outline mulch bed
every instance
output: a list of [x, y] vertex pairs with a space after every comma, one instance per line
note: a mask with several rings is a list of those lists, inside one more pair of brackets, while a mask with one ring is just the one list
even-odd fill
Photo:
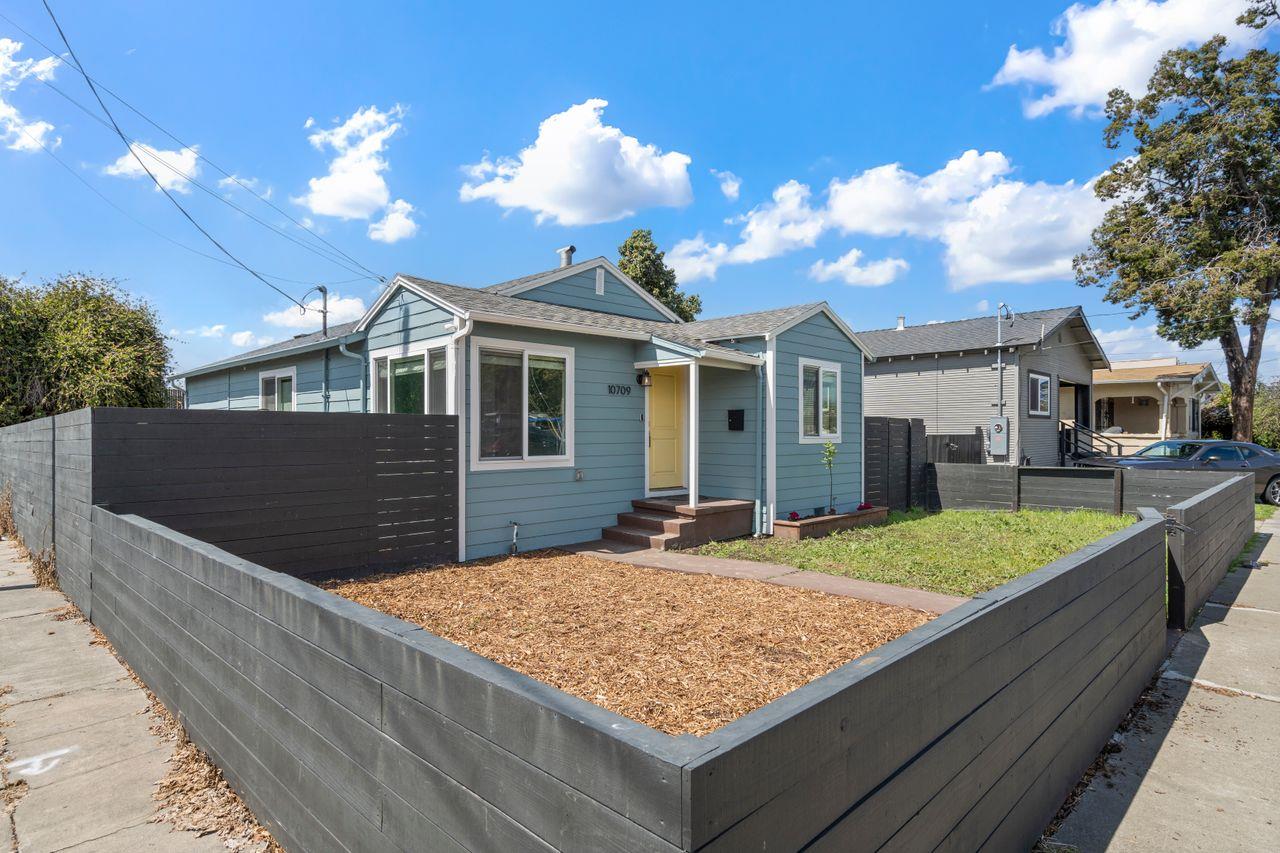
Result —
[[363, 578], [322, 582], [320, 586], [349, 599], [419, 625], [476, 653], [605, 708], [669, 734], [704, 735], [932, 619], [931, 613], [760, 582], [636, 567], [558, 551], [540, 552]]

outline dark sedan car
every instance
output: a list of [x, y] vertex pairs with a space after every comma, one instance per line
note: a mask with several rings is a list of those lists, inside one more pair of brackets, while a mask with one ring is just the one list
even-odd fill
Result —
[[1231, 472], [1251, 471], [1255, 475], [1256, 495], [1271, 504], [1280, 506], [1280, 454], [1256, 444], [1232, 441], [1187, 439], [1161, 441], [1148, 446], [1129, 456], [1113, 457], [1098, 457], [1090, 460], [1090, 464], [1109, 467], [1122, 467], [1138, 469], [1168, 469], [1213, 470]]

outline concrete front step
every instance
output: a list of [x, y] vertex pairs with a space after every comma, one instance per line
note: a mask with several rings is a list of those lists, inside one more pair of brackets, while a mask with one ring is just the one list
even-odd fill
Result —
[[663, 533], [670, 533], [679, 535], [683, 529], [695, 523], [693, 519], [680, 517], [670, 513], [647, 511], [622, 512], [617, 516], [618, 526], [638, 528]]
[[620, 525], [602, 529], [602, 538], [642, 547], [663, 550], [673, 547], [679, 537], [674, 533], [660, 533], [650, 529]]

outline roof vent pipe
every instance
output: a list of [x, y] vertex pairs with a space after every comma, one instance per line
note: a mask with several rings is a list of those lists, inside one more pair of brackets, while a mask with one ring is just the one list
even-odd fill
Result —
[[573, 262], [573, 256], [577, 248], [572, 245], [568, 245], [557, 250], [560, 257], [560, 268], [570, 267]]
[[897, 320], [897, 330], [905, 330], [905, 315], [898, 315]]

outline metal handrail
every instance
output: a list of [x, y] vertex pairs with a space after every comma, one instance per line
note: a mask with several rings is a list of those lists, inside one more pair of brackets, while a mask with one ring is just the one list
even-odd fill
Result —
[[[1100, 455], [1123, 455], [1123, 444], [1088, 427], [1072, 422], [1060, 421], [1060, 430], [1061, 452], [1063, 457], [1078, 458]], [[1099, 452], [1099, 444], [1103, 452]]]

